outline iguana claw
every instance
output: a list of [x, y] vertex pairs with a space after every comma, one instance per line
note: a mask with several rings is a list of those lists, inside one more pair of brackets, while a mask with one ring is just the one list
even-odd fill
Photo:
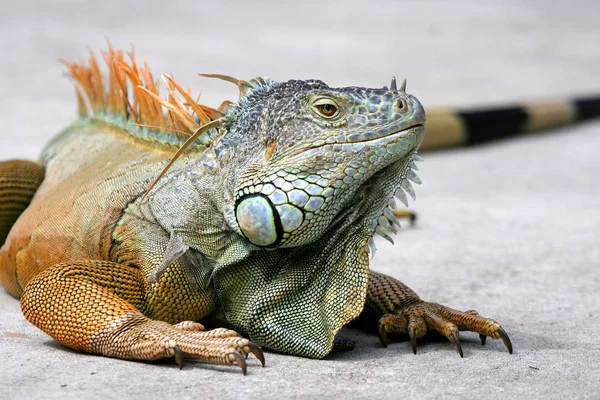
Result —
[[243, 375], [246, 375], [247, 371], [247, 364], [243, 355], [238, 352], [235, 352], [231, 354], [233, 355], [233, 356], [237, 365], [242, 369]]
[[416, 336], [415, 329], [413, 325], [410, 325], [408, 331], [411, 342], [411, 346], [414, 354], [416, 355], [417, 353], [416, 340]]
[[481, 342], [482, 343], [480, 344], [485, 345], [487, 337], [486, 335], [481, 334], [479, 335]]
[[250, 352], [261, 362], [263, 368], [265, 365], [265, 359], [264, 355], [262, 351], [258, 346], [253, 343], [251, 343], [247, 346], [250, 348]]
[[457, 331], [453, 331], [452, 334], [452, 340], [455, 344], [458, 352], [462, 359], [464, 357], [463, 354], [462, 348], [460, 343], [459, 332]]
[[180, 370], [183, 369], [184, 359], [183, 353], [178, 345], [176, 345], [174, 349], [175, 353], [175, 360]]
[[497, 331], [499, 336], [508, 350], [510, 355], [513, 353], [512, 344], [508, 335], [502, 327], [499, 327], [498, 331]]
[[[501, 339], [508, 350], [511, 355], [513, 351], [512, 344], [508, 335], [502, 327], [498, 325], [498, 329], [492, 337]], [[482, 345], [485, 345], [487, 339], [487, 335], [483, 334], [479, 335]], [[479, 316], [478, 312], [474, 310], [467, 310], [466, 313], [477, 316]]]
[[388, 346], [387, 332], [385, 327], [381, 321], [381, 319], [378, 324], [378, 331], [380, 342], [381, 342], [383, 346], [387, 348]]

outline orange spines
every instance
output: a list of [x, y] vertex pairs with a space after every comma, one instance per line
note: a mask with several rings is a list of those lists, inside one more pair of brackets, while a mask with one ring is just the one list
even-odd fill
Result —
[[101, 53], [108, 68], [108, 75], [103, 75], [95, 55], [92, 50], [87, 64], [61, 61], [68, 69], [76, 84], [80, 115], [110, 114], [115, 117], [124, 119], [141, 126], [162, 130], [178, 135], [190, 136], [202, 125], [206, 124], [222, 116], [220, 111], [198, 103], [192, 96], [191, 89], [185, 90], [170, 76], [162, 75], [169, 95], [165, 98], [160, 96], [158, 85], [145, 59], [142, 67], [136, 62], [133, 48], [127, 57], [122, 50], [115, 50], [109, 43], [108, 50]]

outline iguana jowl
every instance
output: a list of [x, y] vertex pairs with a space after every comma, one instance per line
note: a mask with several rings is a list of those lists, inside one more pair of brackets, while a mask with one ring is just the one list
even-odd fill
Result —
[[[417, 151], [424, 138], [425, 113], [419, 101], [394, 84], [377, 90], [355, 87], [333, 89], [319, 81], [276, 82], [263, 78], [238, 82], [241, 94], [239, 101], [216, 110], [199, 104], [170, 77], [164, 78], [170, 94], [167, 101], [160, 98], [150, 70], [125, 59], [122, 52], [111, 50], [106, 54], [110, 75], [104, 81], [93, 56], [89, 66], [66, 64], [78, 84], [81, 118], [58, 136], [44, 150], [40, 164], [18, 161], [0, 163], [0, 235], [8, 235], [0, 253], [0, 280], [8, 292], [20, 298], [24, 317], [61, 343], [75, 349], [120, 358], [150, 360], [174, 356], [181, 365], [184, 356], [247, 368], [243, 357], [252, 352], [265, 363], [258, 345], [286, 353], [322, 359], [333, 349], [335, 334], [367, 308], [378, 316], [380, 339], [386, 344], [387, 333], [409, 334], [415, 353], [417, 338], [436, 330], [455, 344], [462, 357], [458, 331], [467, 330], [502, 340], [512, 353], [510, 340], [499, 324], [472, 311], [461, 312], [419, 299], [413, 291], [394, 278], [368, 270], [373, 235], [395, 231], [396, 216], [408, 215], [395, 208], [395, 197], [406, 203], [406, 194], [415, 197], [410, 181], [420, 182], [414, 171]], [[574, 121], [577, 110], [567, 105], [552, 105], [558, 112], [531, 114], [521, 121], [518, 129], [532, 129]], [[449, 129], [447, 136], [434, 134], [430, 147], [464, 143], [466, 130], [449, 114], [441, 113], [434, 121], [434, 129]], [[195, 132], [201, 133], [171, 166], [150, 192], [143, 196], [174, 153]], [[206, 329], [197, 321], [220, 319], [228, 328]], [[477, 134], [478, 114], [463, 114], [467, 126]], [[597, 99], [581, 103], [588, 116], [596, 113]], [[512, 110], [496, 115], [514, 122]]]

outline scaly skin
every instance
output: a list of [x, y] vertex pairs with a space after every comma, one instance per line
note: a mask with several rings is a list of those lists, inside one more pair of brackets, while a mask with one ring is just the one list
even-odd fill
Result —
[[44, 177], [44, 170], [36, 163], [23, 160], [14, 160], [10, 161], [0, 162], [0, 244], [4, 242], [8, 233], [20, 215], [27, 207]]
[[[243, 357], [252, 352], [265, 363], [258, 345], [286, 353], [315, 358], [325, 357], [332, 349], [337, 332], [367, 307], [379, 316], [382, 341], [386, 332], [409, 333], [414, 341], [428, 330], [442, 332], [458, 345], [459, 328], [505, 340], [510, 350], [509, 339], [497, 322], [421, 301], [412, 290], [390, 277], [369, 271], [370, 243], [375, 232], [385, 237], [395, 222], [394, 196], [414, 195], [409, 180], [420, 182], [413, 171], [416, 152], [424, 139], [425, 112], [418, 101], [393, 82], [389, 89], [331, 88], [319, 81], [292, 81], [281, 83], [262, 78], [240, 83], [241, 100], [226, 108], [218, 126], [202, 138], [208, 145], [196, 145], [183, 153], [145, 198], [144, 193], [182, 139], [159, 127], [157, 132], [135, 126], [125, 119], [144, 117], [117, 92], [124, 85], [113, 84], [106, 95], [93, 86], [86, 89], [96, 115], [84, 116], [60, 135], [43, 151], [42, 164], [47, 173], [32, 202], [15, 224], [0, 252], [1, 282], [11, 294], [20, 298], [24, 316], [59, 342], [78, 350], [120, 358], [149, 360], [174, 356], [180, 365], [184, 356], [247, 368]], [[118, 82], [137, 69], [111, 62], [117, 73], [111, 82]], [[228, 327], [207, 331], [194, 321], [219, 319]], [[193, 132], [195, 121], [181, 116], [174, 128], [185, 125]], [[170, 120], [180, 111], [170, 108]], [[81, 73], [77, 66], [70, 68], [74, 75]]]

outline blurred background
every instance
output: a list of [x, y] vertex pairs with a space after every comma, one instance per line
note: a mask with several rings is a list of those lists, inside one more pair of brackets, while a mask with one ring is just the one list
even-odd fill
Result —
[[225, 98], [236, 99], [235, 87], [198, 77], [199, 72], [222, 73], [245, 79], [263, 75], [278, 80], [318, 78], [333, 86], [352, 85], [378, 87], [388, 84], [392, 75], [408, 78], [408, 89], [428, 107], [436, 105], [469, 105], [589, 92], [600, 89], [598, 43], [598, 1], [472, 1], [468, 0], [436, 1], [382, 1], [346, 0], [288, 2], [267, 0], [252, 2], [154, 0], [140, 1], [56, 1], [4, 2], [0, 19], [0, 89], [0, 113], [4, 134], [0, 135], [1, 150], [20, 157], [37, 157], [45, 138], [63, 128], [74, 116], [74, 99], [72, 86], [64, 76], [65, 69], [57, 59], [82, 60], [87, 57], [86, 45], [95, 51], [106, 48], [107, 38], [117, 47], [127, 49], [134, 44], [138, 58], [146, 56], [155, 74], [171, 73], [180, 81], [203, 93], [203, 100], [210, 105], [218, 105]]
[[[342, 335], [357, 342], [357, 350], [316, 361], [268, 353], [264, 371], [252, 365], [246, 378], [231, 369], [194, 364], [179, 372], [170, 364], [135, 363], [85, 355], [64, 349], [23, 319], [17, 302], [0, 289], [0, 377], [6, 398], [116, 398], [123, 391], [134, 398], [171, 397], [313, 398], [342, 394], [348, 398], [580, 398], [600, 396], [600, 320], [597, 309], [600, 302], [600, 156], [600, 122], [591, 122], [537, 136], [529, 136], [478, 147], [424, 154], [414, 210], [420, 214], [416, 227], [400, 230], [394, 247], [382, 240], [371, 267], [399, 278], [423, 297], [463, 310], [474, 309], [501, 322], [511, 337], [516, 353], [510, 357], [500, 342], [491, 340], [482, 348], [476, 334], [461, 334], [466, 359], [457, 357], [454, 345], [444, 340], [419, 341], [419, 354], [414, 357], [406, 340], [383, 348], [376, 337], [353, 330], [343, 330]], [[74, 89], [58, 59], [87, 60], [87, 48], [104, 50], [108, 38], [115, 47], [129, 49], [133, 43], [139, 61], [145, 55], [156, 76], [168, 72], [186, 87], [190, 84], [206, 104], [217, 106], [224, 100], [238, 98], [234, 85], [197, 76], [198, 72], [227, 74], [243, 79], [264, 75], [277, 80], [318, 78], [333, 86], [381, 86], [390, 84], [391, 77], [408, 78], [408, 92], [420, 99], [427, 109], [436, 106], [477, 106], [600, 93], [600, 3], [596, 0], [471, 1], [467, 0], [364, 1], [344, 0], [289, 2], [268, 0], [252, 2], [151, 0], [41, 1], [3, 2], [0, 11], [0, 159], [36, 158], [47, 141], [77, 117]]]

